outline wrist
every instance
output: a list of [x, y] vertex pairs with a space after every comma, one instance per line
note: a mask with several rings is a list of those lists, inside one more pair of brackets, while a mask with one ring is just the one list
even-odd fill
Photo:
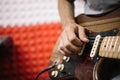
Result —
[[70, 27], [70, 25], [73, 25], [77, 23], [73, 20], [68, 20], [70, 21], [63, 22], [62, 27], [63, 25], [63, 29], [66, 27]]

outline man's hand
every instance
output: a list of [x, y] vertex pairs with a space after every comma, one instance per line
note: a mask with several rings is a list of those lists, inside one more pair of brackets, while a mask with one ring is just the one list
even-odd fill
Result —
[[67, 56], [69, 56], [73, 54], [78, 53], [80, 52], [83, 44], [89, 42], [89, 41], [86, 36], [84, 27], [81, 26], [75, 23], [71, 23], [71, 24], [66, 25], [60, 37], [60, 44], [58, 46], [58, 51], [63, 54]]

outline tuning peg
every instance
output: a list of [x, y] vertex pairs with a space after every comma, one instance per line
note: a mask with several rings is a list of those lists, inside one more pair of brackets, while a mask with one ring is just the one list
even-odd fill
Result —
[[63, 64], [59, 64], [57, 67], [58, 70], [63, 71], [64, 67], [64, 65]]
[[70, 58], [71, 57], [63, 56], [63, 61], [64, 59], [67, 63], [70, 59]]
[[57, 77], [58, 75], [58, 71], [56, 70], [54, 71], [52, 71], [51, 74], [52, 77]]

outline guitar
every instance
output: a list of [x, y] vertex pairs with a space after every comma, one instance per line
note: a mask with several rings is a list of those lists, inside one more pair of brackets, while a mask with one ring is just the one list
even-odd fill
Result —
[[57, 51], [57, 46], [59, 43], [59, 38], [55, 46], [52, 54], [50, 60], [50, 64], [52, 64], [58, 59], [60, 60], [58, 65], [53, 69], [52, 68], [49, 72], [49, 75], [52, 80], [120, 80], [120, 41], [120, 9], [116, 9], [116, 10], [101, 16], [89, 16], [83, 15], [85, 14], [80, 15], [75, 19], [78, 24], [94, 32], [91, 34], [87, 34], [88, 38], [89, 38], [90, 42], [84, 45], [84, 47], [82, 51], [82, 55], [76, 54], [78, 55], [73, 55], [70, 57], [64, 56]]

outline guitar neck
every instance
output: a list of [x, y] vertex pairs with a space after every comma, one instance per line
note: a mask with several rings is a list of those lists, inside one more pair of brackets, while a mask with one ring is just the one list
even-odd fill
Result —
[[99, 55], [99, 56], [109, 58], [120, 59], [120, 36], [108, 36], [104, 37], [100, 46]]

